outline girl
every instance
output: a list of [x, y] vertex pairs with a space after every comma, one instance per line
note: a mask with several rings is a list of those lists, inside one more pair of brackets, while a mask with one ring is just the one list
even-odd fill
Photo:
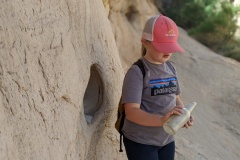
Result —
[[[144, 28], [142, 37], [143, 53], [143, 57], [141, 58], [146, 74], [144, 78], [139, 67], [133, 64], [126, 74], [123, 85], [122, 102], [124, 104], [126, 116], [123, 128], [122, 129], [124, 136], [123, 140], [128, 158], [130, 160], [174, 160], [175, 145], [173, 136], [167, 134], [163, 129], [164, 122], [173, 114], [180, 115], [183, 113], [182, 108], [184, 106], [182, 101], [179, 96], [180, 90], [178, 79], [175, 69], [169, 61], [168, 61], [174, 52], [182, 52], [184, 51], [177, 42], [178, 36], [178, 29], [175, 23], [169, 18], [163, 15], [159, 15], [150, 18], [146, 23]], [[184, 126], [187, 128], [193, 125], [193, 118], [192, 115], [190, 119]]]

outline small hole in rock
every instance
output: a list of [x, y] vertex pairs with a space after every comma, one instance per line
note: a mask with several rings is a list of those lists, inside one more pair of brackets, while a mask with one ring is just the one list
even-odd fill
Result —
[[90, 73], [90, 78], [85, 92], [83, 102], [84, 108], [84, 112], [86, 120], [88, 124], [92, 123], [93, 117], [94, 119], [94, 114], [101, 108], [103, 100], [103, 82], [101, 76], [100, 76], [98, 68], [96, 64], [95, 64], [91, 66]]
[[127, 18], [129, 22], [133, 22], [134, 20], [135, 19], [136, 19], [138, 13], [139, 13], [136, 8], [135, 6], [129, 6], [128, 10], [125, 14], [125, 15]]

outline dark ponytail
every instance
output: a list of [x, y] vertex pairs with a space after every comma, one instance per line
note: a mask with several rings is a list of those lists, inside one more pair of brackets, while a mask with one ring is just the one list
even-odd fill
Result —
[[[144, 57], [145, 56], [147, 52], [146, 48], [142, 43], [141, 53], [142, 51], [142, 57]], [[146, 43], [151, 43], [151, 41], [144, 39], [142, 39], [146, 41]]]
[[144, 45], [143, 44], [141, 49], [142, 55], [143, 58], [146, 54], [146, 49]]

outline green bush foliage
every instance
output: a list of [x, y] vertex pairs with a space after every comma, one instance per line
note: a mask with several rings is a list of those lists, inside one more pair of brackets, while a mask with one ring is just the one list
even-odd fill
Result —
[[239, 15], [240, 11], [240, 7], [234, 7], [230, 1], [226, 0], [179, 0], [173, 1], [168, 6], [164, 6], [165, 10], [164, 11], [166, 15], [170, 17], [181, 27], [187, 30], [190, 35], [199, 41], [213, 50], [218, 53], [235, 59], [240, 61], [240, 40], [235, 38], [235, 34], [238, 27], [237, 24], [237, 19]]

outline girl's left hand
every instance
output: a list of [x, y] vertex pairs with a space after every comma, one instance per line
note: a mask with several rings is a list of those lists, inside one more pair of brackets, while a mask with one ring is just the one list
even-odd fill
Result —
[[190, 117], [189, 121], [182, 127], [188, 128], [192, 126], [193, 124], [194, 118], [191, 114]]

